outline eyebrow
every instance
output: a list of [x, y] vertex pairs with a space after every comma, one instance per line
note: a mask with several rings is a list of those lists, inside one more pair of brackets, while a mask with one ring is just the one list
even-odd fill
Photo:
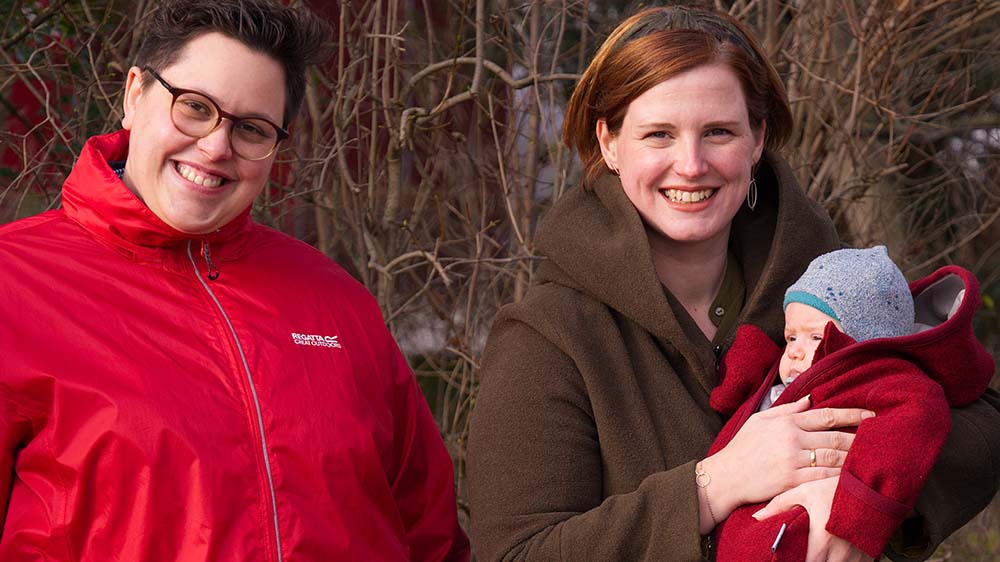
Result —
[[[237, 114], [233, 112], [229, 112], [238, 116], [241, 120], [250, 119], [260, 119], [272, 122], [279, 125], [279, 127], [284, 127], [280, 124], [284, 119], [280, 117], [276, 120], [274, 118], [258, 112], [245, 113]], [[194, 90], [207, 97], [217, 104], [221, 109], [223, 104], [219, 103], [218, 98], [198, 90]]]
[[220, 109], [237, 116], [240, 120], [253, 119], [260, 119], [274, 123], [282, 128], [286, 128], [278, 123], [283, 122], [283, 117], [275, 121], [274, 118], [259, 112], [254, 112], [242, 114], [237, 114], [226, 109], [222, 105], [219, 101], [218, 97], [205, 92], [199, 89], [181, 87], [170, 81], [171, 86], [178, 89], [199, 94], [213, 101]]
[[[739, 121], [729, 121], [721, 120], [719, 121], [711, 121], [703, 125], [703, 129], [724, 128], [732, 129], [741, 127], [743, 124]], [[651, 122], [649, 123], [643, 123], [636, 126], [636, 129], [642, 131], [654, 129], [666, 129], [670, 130], [678, 128], [675, 124], [667, 122]]]

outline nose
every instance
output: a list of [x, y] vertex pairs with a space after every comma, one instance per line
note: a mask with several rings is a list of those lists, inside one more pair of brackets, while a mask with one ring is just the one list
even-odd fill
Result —
[[675, 146], [676, 150], [675, 160], [673, 166], [674, 171], [680, 176], [686, 178], [696, 178], [707, 173], [708, 168], [703, 151], [703, 146], [699, 137], [686, 136], [678, 140]]
[[786, 354], [789, 358], [793, 360], [800, 360], [804, 357], [802, 347], [797, 341], [793, 341], [788, 343], [786, 347]]
[[232, 124], [229, 119], [223, 119], [216, 128], [207, 135], [198, 139], [197, 144], [199, 150], [209, 158], [214, 161], [227, 159], [232, 157], [232, 151], [229, 136], [229, 131]]

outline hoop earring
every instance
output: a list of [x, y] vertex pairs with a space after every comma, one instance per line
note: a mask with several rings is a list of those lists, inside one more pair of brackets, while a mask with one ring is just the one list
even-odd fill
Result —
[[751, 178], [749, 185], [749, 188], [747, 196], [747, 205], [751, 211], [753, 211], [757, 202], [757, 187], [756, 183], [755, 178]]
[[612, 167], [609, 166], [609, 169], [612, 174], [618, 177], [620, 177], [620, 172], [618, 168]]

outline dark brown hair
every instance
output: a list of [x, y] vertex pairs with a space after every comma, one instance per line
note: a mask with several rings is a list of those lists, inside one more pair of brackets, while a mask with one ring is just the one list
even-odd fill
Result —
[[[275, 59], [284, 69], [286, 96], [283, 127], [287, 126], [297, 113], [305, 93], [305, 70], [309, 65], [323, 62], [327, 57], [325, 43], [329, 35], [329, 26], [305, 8], [291, 8], [273, 0], [167, 0], [156, 10], [147, 29], [135, 63], [139, 67], [149, 67], [159, 71], [175, 62], [188, 42], [206, 33], [218, 32], [239, 41], [248, 47]], [[154, 79], [147, 73], [144, 77], [144, 87]]]
[[577, 150], [584, 166], [583, 186], [588, 187], [606, 170], [595, 131], [599, 119], [605, 119], [610, 133], [618, 134], [630, 103], [649, 89], [674, 76], [702, 65], [724, 63], [735, 73], [742, 87], [751, 125], [757, 129], [766, 122], [765, 146], [772, 150], [780, 148], [792, 133], [793, 122], [784, 87], [779, 76], [752, 35], [743, 25], [727, 14], [695, 8], [673, 6], [643, 10], [621, 23], [604, 42], [581, 78], [568, 104], [563, 127], [563, 143]]

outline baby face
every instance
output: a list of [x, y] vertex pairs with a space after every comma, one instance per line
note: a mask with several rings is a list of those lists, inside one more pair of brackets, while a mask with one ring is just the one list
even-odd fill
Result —
[[797, 302], [792, 302], [785, 308], [785, 320], [784, 337], [786, 346], [779, 364], [779, 375], [783, 383], [787, 384], [812, 365], [815, 352], [823, 337], [824, 330], [828, 322], [833, 322], [838, 329], [843, 330], [838, 322], [828, 315], [808, 305]]

